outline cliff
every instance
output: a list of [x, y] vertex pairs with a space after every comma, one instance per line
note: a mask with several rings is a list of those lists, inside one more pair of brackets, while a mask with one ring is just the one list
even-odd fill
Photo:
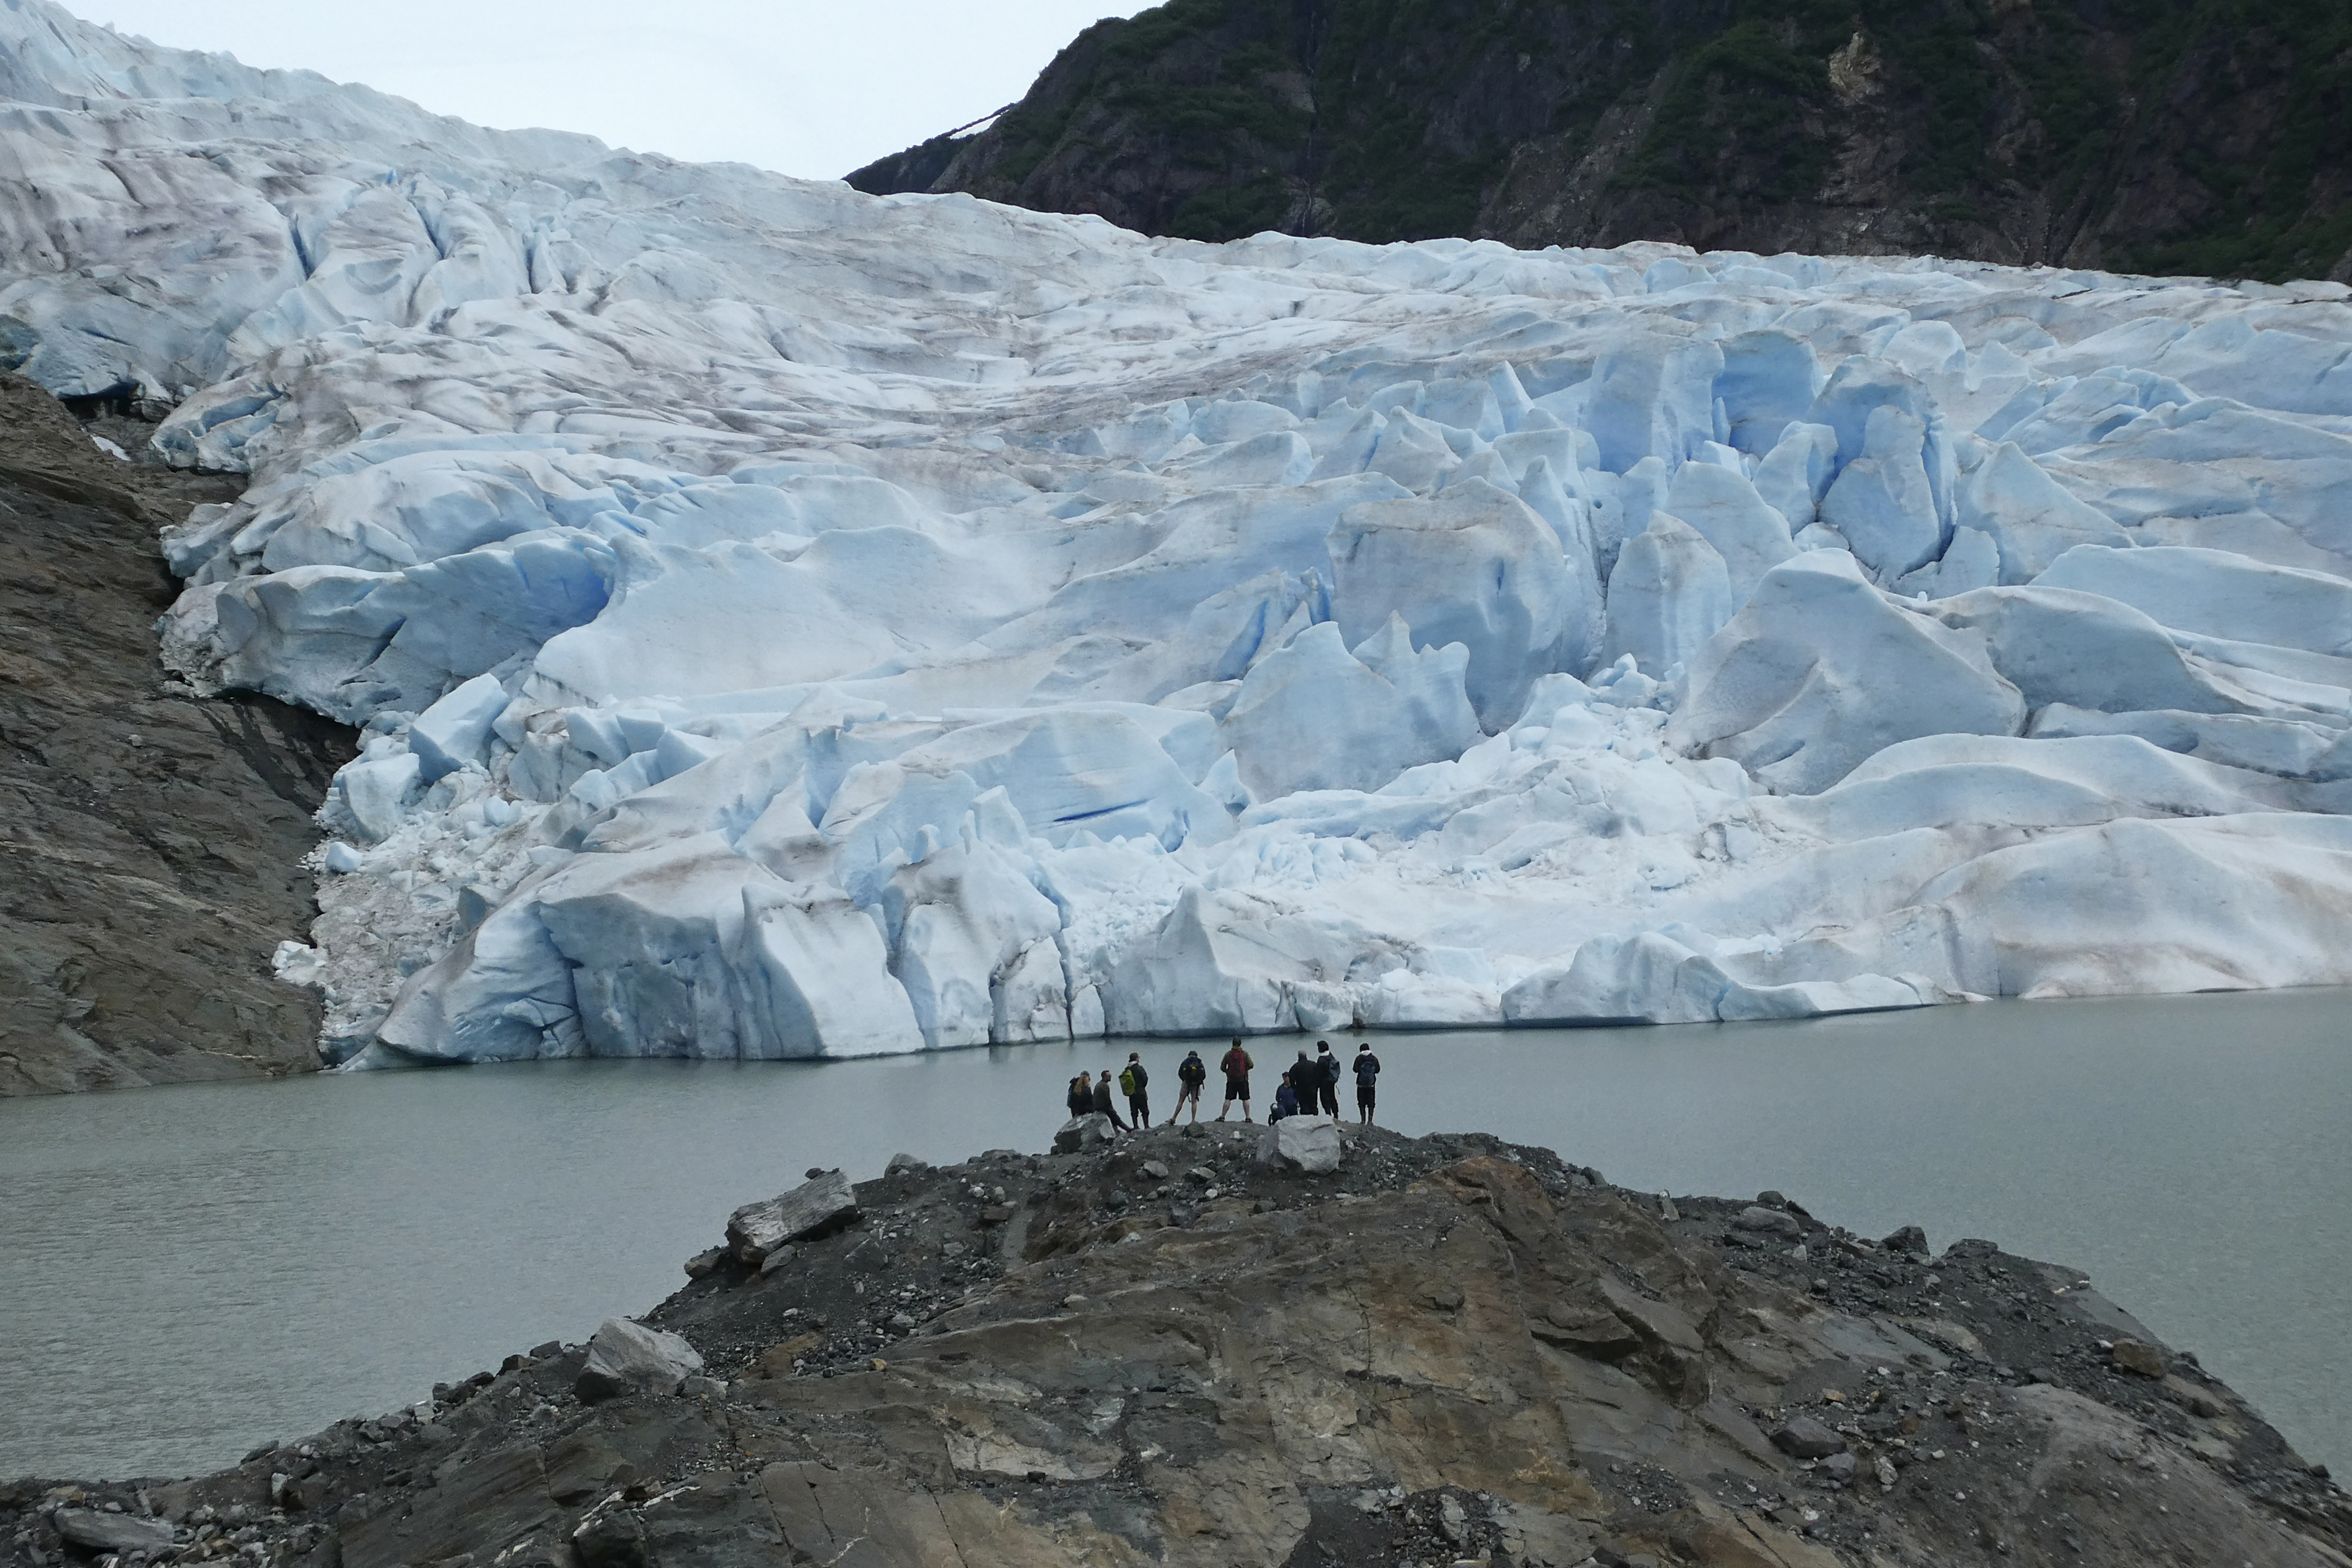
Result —
[[[351, 752], [348, 729], [263, 696], [203, 699], [163, 669], [153, 622], [178, 592], [156, 545], [157, 530], [197, 505], [235, 500], [244, 478], [179, 473], [108, 455], [74, 415], [33, 384], [0, 372], [0, 796], [8, 820], [0, 832], [0, 1095], [278, 1074], [315, 1068], [318, 1008], [312, 994], [274, 980], [269, 963], [277, 942], [301, 936], [316, 910], [301, 860], [319, 837], [310, 818], [334, 770]], [[142, 446], [144, 426], [91, 399], [93, 424], [127, 453]]]
[[1250, 1564], [1714, 1565], [1745, 1568], [2189, 1563], [2318, 1568], [2352, 1545], [2352, 1504], [2190, 1355], [2168, 1352], [2077, 1273], [1965, 1240], [1933, 1257], [1916, 1230], [1866, 1241], [1770, 1193], [1751, 1203], [1660, 1199], [1619, 1189], [1547, 1152], [1481, 1138], [1349, 1133], [1336, 1171], [1260, 1163], [1260, 1131], [1202, 1126], [1032, 1157], [1002, 1151], [937, 1171], [905, 1159], [856, 1189], [823, 1172], [787, 1203], [746, 1210], [643, 1330], [608, 1323], [590, 1347], [545, 1344], [386, 1418], [347, 1422], [198, 1481], [0, 1488], [0, 1561], [37, 1568], [62, 1550], [363, 1568], [417, 1563], [631, 1568], [674, 1564]]
[[2352, 12], [2314, 0], [2251, 6], [2222, 0], [1947, 0], [1858, 5], [1790, 0], [1173, 0], [1132, 19], [1099, 22], [1060, 53], [1021, 101], [975, 135], [938, 138], [849, 175], [866, 192], [958, 190], [1040, 210], [1087, 212], [1144, 232], [1219, 240], [1268, 228], [1379, 242], [1445, 236], [1498, 238], [1519, 247], [1674, 240], [1703, 249], [1936, 254], [2003, 262], [2261, 279], [2352, 277]]

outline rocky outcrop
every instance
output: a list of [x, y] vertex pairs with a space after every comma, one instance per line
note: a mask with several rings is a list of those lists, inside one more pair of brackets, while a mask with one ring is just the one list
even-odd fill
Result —
[[1698, 8], [1661, 0], [1590, 0], [1548, 7], [1480, 0], [1405, 8], [1379, 0], [1291, 0], [1239, 7], [1219, 0], [1173, 0], [1135, 17], [1096, 24], [1060, 53], [1023, 99], [974, 134], [940, 136], [849, 175], [867, 192], [958, 190], [1041, 210], [1090, 212], [1145, 232], [1223, 240], [1266, 228], [1377, 241], [1461, 235], [1530, 247], [1668, 239], [1709, 250], [1942, 254], [1995, 261], [2241, 277], [2352, 279], [2352, 169], [2339, 126], [2352, 89], [2352, 35], [2332, 7], [2115, 7], [2086, 0], [1898, 6], [1870, 12], [1783, 4]]
[[[1321, 1175], [1256, 1164], [1257, 1131], [1200, 1125], [1038, 1158], [1004, 1152], [860, 1184], [856, 1224], [797, 1246], [788, 1268], [712, 1263], [647, 1321], [690, 1342], [714, 1375], [583, 1405], [572, 1392], [587, 1352], [551, 1342], [393, 1416], [341, 1425], [199, 1481], [0, 1489], [0, 1549], [12, 1567], [57, 1560], [61, 1525], [112, 1505], [173, 1529], [157, 1562], [222, 1554], [346, 1568], [460, 1562], [575, 1568], [823, 1563], [855, 1568], [934, 1564], [1666, 1564], [1753, 1568], [2190, 1563], [2320, 1568], [2352, 1545], [2352, 1504], [2232, 1394], [2178, 1351], [2156, 1365], [2122, 1349], [2154, 1342], [2077, 1273], [1961, 1241], [1934, 1258], [1853, 1237], [1772, 1193], [1748, 1204], [1632, 1194], [1542, 1150], [1347, 1129], [1339, 1169]], [[1750, 1208], [1783, 1215], [1786, 1226], [1738, 1223]]]
[[[317, 1007], [308, 994], [275, 980], [269, 960], [278, 941], [301, 937], [315, 911], [301, 859], [319, 837], [310, 817], [334, 769], [351, 753], [348, 730], [264, 697], [204, 700], [163, 670], [153, 623], [177, 590], [155, 547], [156, 530], [200, 504], [234, 499], [242, 479], [180, 474], [108, 455], [74, 415], [30, 383], [0, 374], [0, 1095], [287, 1073], [316, 1067]], [[144, 435], [129, 412], [92, 406], [93, 426], [128, 452]]]

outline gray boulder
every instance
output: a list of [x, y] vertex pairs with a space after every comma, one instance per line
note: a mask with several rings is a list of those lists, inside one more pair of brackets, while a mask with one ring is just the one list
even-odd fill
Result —
[[585, 1364], [574, 1384], [574, 1394], [585, 1404], [633, 1394], [674, 1394], [685, 1378], [703, 1372], [702, 1357], [681, 1337], [618, 1318], [606, 1321], [592, 1338]]
[[1286, 1118], [1268, 1126], [1261, 1138], [1256, 1163], [1267, 1166], [1284, 1166], [1310, 1173], [1327, 1173], [1339, 1169], [1342, 1149], [1340, 1130], [1330, 1122], [1300, 1116]]
[[824, 1172], [794, 1189], [765, 1202], [745, 1205], [731, 1215], [727, 1227], [728, 1245], [745, 1264], [757, 1266], [777, 1248], [800, 1239], [822, 1234], [856, 1220], [859, 1213], [858, 1203], [844, 1173], [837, 1170]]
[[1745, 1209], [1733, 1220], [1734, 1226], [1746, 1231], [1779, 1236], [1790, 1240], [1800, 1239], [1802, 1234], [1802, 1224], [1796, 1216], [1780, 1209], [1752, 1205]]
[[1844, 1438], [1811, 1416], [1796, 1415], [1770, 1434], [1772, 1444], [1798, 1459], [1820, 1459], [1843, 1452], [1848, 1447]]
[[93, 1510], [60, 1510], [55, 1517], [55, 1525], [63, 1540], [91, 1552], [121, 1553], [140, 1551], [152, 1552], [170, 1545], [174, 1533], [171, 1525], [163, 1521]]
[[1077, 1152], [1111, 1141], [1115, 1134], [1110, 1119], [1099, 1113], [1092, 1113], [1067, 1121], [1056, 1133], [1053, 1142], [1055, 1153]]

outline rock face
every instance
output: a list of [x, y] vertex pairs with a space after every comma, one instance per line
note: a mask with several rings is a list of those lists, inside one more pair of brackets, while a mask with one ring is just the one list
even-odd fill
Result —
[[1142, 232], [1224, 240], [1268, 228], [1376, 241], [1460, 235], [1533, 247], [1666, 238], [1705, 248], [1916, 254], [2262, 278], [2345, 276], [2352, 237], [2344, 142], [2324, 135], [2305, 95], [2346, 90], [2339, 18], [2272, 6], [2248, 26], [2189, 6], [2132, 12], [2071, 0], [2053, 4], [1905, 7], [1874, 14], [1792, 6], [1692, 9], [1655, 0], [1592, 0], [1531, 12], [1491, 0], [1399, 15], [1369, 0], [1298, 0], [1238, 8], [1216, 0], [1177, 0], [1130, 20], [1097, 23], [1060, 53], [1023, 99], [974, 135], [939, 137], [847, 176], [868, 192], [957, 190], [1043, 210], [1095, 213]]
[[[263, 696], [204, 700], [160, 667], [153, 622], [176, 592], [154, 543], [159, 525], [181, 521], [193, 505], [233, 500], [243, 481], [138, 466], [103, 453], [73, 415], [32, 384], [0, 374], [0, 1095], [286, 1073], [315, 1068], [318, 1010], [308, 994], [273, 979], [270, 955], [278, 942], [301, 937], [314, 911], [310, 875], [299, 864], [319, 837], [310, 818], [334, 771], [351, 755], [348, 730]], [[131, 420], [100, 418], [126, 447], [144, 437]]]
[[436, 1394], [432, 1408], [337, 1426], [214, 1477], [162, 1487], [0, 1489], [0, 1561], [27, 1568], [58, 1547], [55, 1509], [154, 1508], [186, 1545], [209, 1523], [272, 1562], [369, 1568], [451, 1561], [614, 1568], [789, 1563], [1185, 1565], [1453, 1563], [1810, 1568], [2184, 1563], [2322, 1568], [2352, 1545], [2352, 1504], [2187, 1355], [2161, 1381], [2116, 1371], [2101, 1340], [2139, 1329], [2076, 1274], [1963, 1241], [1931, 1261], [1810, 1220], [1793, 1205], [1805, 1251], [1733, 1224], [1745, 1205], [1684, 1198], [1677, 1218], [1541, 1149], [1349, 1130], [1345, 1178], [1256, 1167], [1254, 1132], [1200, 1126], [1042, 1158], [1003, 1153], [862, 1184], [856, 1225], [796, 1247], [793, 1268], [769, 1273], [726, 1262], [648, 1314], [724, 1374], [583, 1405], [571, 1392], [590, 1352], [551, 1344]]

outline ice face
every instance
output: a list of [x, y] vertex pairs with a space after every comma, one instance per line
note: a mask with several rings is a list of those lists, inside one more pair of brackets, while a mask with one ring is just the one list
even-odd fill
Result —
[[165, 623], [168, 654], [192, 679], [269, 691], [366, 727], [324, 810], [322, 919], [283, 971], [324, 985], [333, 1057], [478, 1059], [592, 1053], [769, 1058], [1150, 1032], [1781, 1016], [1956, 999], [2352, 980], [2352, 309], [2338, 286], [2241, 287], [1921, 260], [1258, 238], [1213, 247], [950, 197], [892, 197], [440, 120], [378, 93], [120, 38], [37, 0], [0, 0], [0, 353], [54, 390], [176, 404], [154, 439], [172, 459], [249, 473], [239, 502], [201, 509], [164, 540], [188, 585]]

